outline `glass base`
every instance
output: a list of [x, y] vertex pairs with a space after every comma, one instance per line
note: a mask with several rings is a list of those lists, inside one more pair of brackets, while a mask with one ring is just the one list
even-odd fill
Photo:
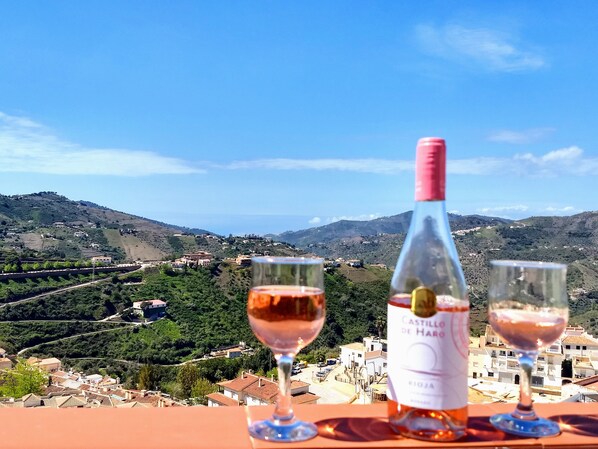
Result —
[[281, 424], [268, 420], [253, 422], [249, 427], [249, 432], [252, 437], [263, 440], [278, 442], [295, 442], [308, 440], [314, 438], [318, 433], [317, 427], [311, 423], [296, 420], [289, 424]]
[[524, 420], [516, 418], [510, 414], [498, 414], [491, 417], [490, 421], [494, 427], [507, 433], [525, 437], [548, 437], [560, 435], [561, 431], [558, 423], [549, 420], [544, 418], [539, 418], [532, 420]]

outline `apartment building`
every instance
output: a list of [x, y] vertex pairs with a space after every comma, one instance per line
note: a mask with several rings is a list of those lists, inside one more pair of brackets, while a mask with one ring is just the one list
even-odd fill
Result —
[[369, 376], [379, 376], [387, 373], [387, 341], [371, 336], [364, 338], [362, 343], [358, 342], [340, 346], [341, 352], [340, 357], [341, 363], [346, 369], [358, 371], [364, 366], [367, 370]]
[[[578, 379], [598, 375], [598, 341], [586, 332], [583, 327], [566, 327], [562, 337], [539, 354], [532, 376], [532, 387], [553, 387], [560, 388], [565, 380], [562, 376], [562, 365], [564, 360], [570, 360], [572, 364], [572, 377]], [[519, 384], [519, 365], [515, 351], [504, 344], [500, 338], [488, 324], [484, 334], [478, 338], [470, 338], [469, 355], [469, 366], [468, 373], [471, 378], [484, 378], [501, 382]]]

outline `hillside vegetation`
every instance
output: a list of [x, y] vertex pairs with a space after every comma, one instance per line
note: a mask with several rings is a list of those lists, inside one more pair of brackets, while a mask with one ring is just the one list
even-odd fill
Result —
[[[223, 264], [210, 270], [202, 269], [170, 274], [151, 269], [144, 274], [144, 284], [132, 286], [110, 285], [98, 289], [93, 287], [77, 290], [45, 299], [40, 303], [27, 303], [10, 306], [8, 310], [0, 309], [0, 321], [45, 320], [51, 316], [55, 319], [80, 320], [92, 320], [107, 316], [135, 301], [158, 298], [168, 301], [167, 318], [149, 325], [122, 328], [121, 330], [44, 344], [35, 349], [32, 354], [71, 358], [96, 357], [127, 360], [158, 364], [175, 364], [191, 358], [198, 358], [216, 348], [244, 341], [254, 346], [258, 344], [248, 324], [246, 309], [249, 269]], [[324, 330], [308, 350], [333, 347], [339, 344], [360, 340], [364, 335], [377, 334], [376, 319], [385, 315], [390, 273], [378, 268], [338, 270], [326, 274], [327, 316]], [[19, 350], [31, 343], [32, 338], [14, 338], [17, 331], [7, 332], [5, 340]], [[359, 269], [367, 273], [368, 281], [356, 283], [351, 280]], [[37, 322], [38, 332], [44, 324]]]
[[[124, 283], [116, 275], [105, 283], [12, 304], [0, 305], [0, 344], [15, 351], [30, 348], [25, 355], [57, 356], [79, 366], [93, 367], [137, 364], [172, 365], [203, 356], [211, 350], [243, 341], [254, 347], [261, 347], [250, 330], [246, 315], [246, 300], [250, 282], [250, 269], [240, 267], [229, 260], [240, 254], [302, 255], [317, 254], [330, 258], [361, 259], [366, 262], [365, 268], [351, 268], [343, 263], [325, 273], [327, 312], [325, 326], [316, 340], [306, 351], [325, 351], [340, 344], [361, 340], [365, 335], [385, 335], [386, 304], [392, 270], [402, 246], [410, 214], [357, 223], [346, 222], [285, 235], [288, 244], [256, 236], [216, 236], [207, 232], [197, 235], [174, 227], [82, 202], [74, 202], [50, 192], [16, 197], [0, 196], [0, 258], [5, 260], [57, 257], [81, 258], [96, 251], [124, 260], [151, 253], [152, 259], [162, 254], [169, 258], [199, 249], [211, 252], [217, 260], [210, 267], [176, 272], [164, 267], [124, 276], [136, 282]], [[481, 333], [486, 322], [486, 304], [489, 261], [493, 259], [516, 259], [564, 262], [568, 264], [568, 289], [570, 297], [571, 323], [584, 325], [590, 333], [598, 333], [598, 213], [587, 212], [570, 217], [534, 217], [513, 222], [487, 217], [451, 217], [452, 230], [469, 288], [472, 334]], [[9, 301], [83, 281], [88, 277], [0, 281], [0, 300]], [[168, 303], [167, 318], [151, 324], [134, 325], [126, 311], [133, 302], [162, 298]], [[210, 379], [216, 379], [226, 370], [241, 367], [241, 363], [210, 362], [220, 374], [210, 371]], [[118, 324], [99, 322], [115, 315], [120, 316]], [[254, 363], [272, 363], [269, 356], [260, 356]]]

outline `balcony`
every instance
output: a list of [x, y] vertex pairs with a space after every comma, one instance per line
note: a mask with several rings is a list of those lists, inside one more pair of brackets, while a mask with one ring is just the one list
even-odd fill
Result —
[[248, 421], [265, 418], [271, 415], [273, 408], [269, 406], [243, 407], [198, 407], [163, 409], [157, 408], [116, 409], [112, 408], [84, 409], [0, 409], [0, 440], [4, 449], [27, 449], [40, 448], [81, 449], [158, 449], [173, 448], [180, 449], [203, 448], [207, 449], [234, 448], [243, 449], [294, 448], [422, 448], [426, 447], [485, 448], [598, 448], [598, 403], [575, 403], [537, 404], [536, 409], [541, 415], [559, 421], [563, 433], [556, 438], [529, 439], [510, 436], [494, 429], [488, 422], [488, 417], [494, 413], [512, 411], [514, 404], [471, 405], [468, 436], [460, 442], [439, 444], [406, 439], [392, 433], [386, 423], [386, 404], [371, 405], [305, 405], [296, 407], [297, 416], [318, 424], [319, 436], [307, 442], [290, 444], [279, 444], [253, 440], [246, 431]]

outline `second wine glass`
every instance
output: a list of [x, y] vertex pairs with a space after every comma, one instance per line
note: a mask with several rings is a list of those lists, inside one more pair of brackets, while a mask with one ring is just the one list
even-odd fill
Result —
[[522, 261], [492, 261], [488, 294], [489, 322], [496, 333], [503, 339], [505, 343], [516, 351], [520, 366], [520, 398], [516, 409], [511, 413], [494, 415], [489, 419], [495, 427], [508, 433], [529, 437], [557, 436], [561, 431], [557, 423], [537, 416], [534, 410], [531, 395], [532, 372], [539, 350], [548, 347], [561, 336], [566, 326], [568, 318], [568, 299], [566, 291], [566, 265], [553, 263]]
[[252, 287], [249, 293], [247, 309], [250, 325], [257, 338], [272, 350], [278, 365], [279, 392], [273, 417], [269, 420], [254, 422], [249, 427], [250, 434], [256, 438], [273, 441], [288, 442], [306, 440], [317, 436], [317, 429], [314, 424], [300, 421], [295, 418], [291, 404], [291, 371], [295, 355], [316, 338], [323, 326], [325, 315], [325, 301], [323, 281], [323, 259], [283, 257], [257, 257], [252, 259]]

